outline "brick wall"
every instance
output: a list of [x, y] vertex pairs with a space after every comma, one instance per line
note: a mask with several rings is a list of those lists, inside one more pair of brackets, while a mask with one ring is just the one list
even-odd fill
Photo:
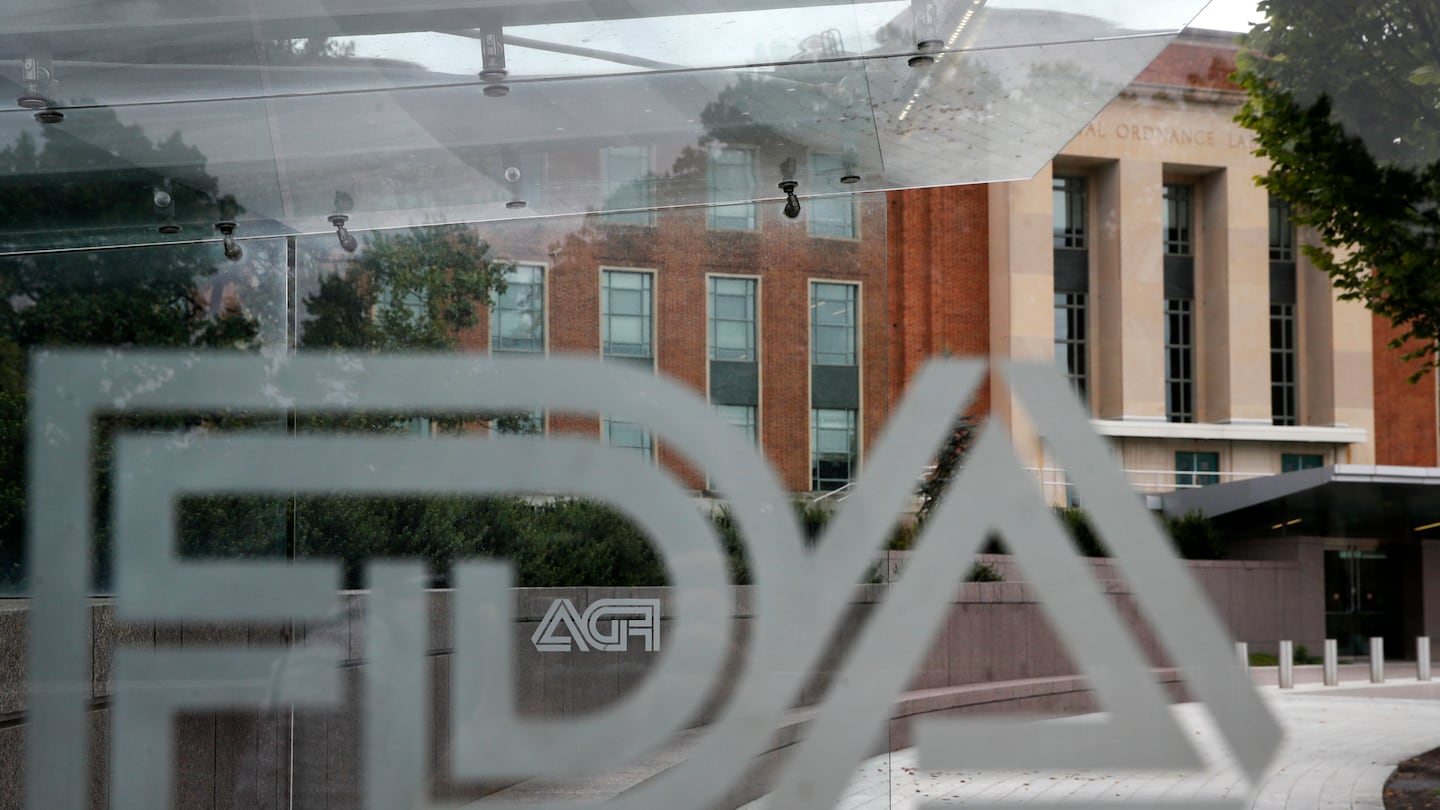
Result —
[[1390, 349], [1389, 342], [1403, 333], [1380, 316], [1372, 316], [1373, 374], [1375, 418], [1376, 464], [1410, 466], [1437, 466], [1436, 379], [1433, 372], [1412, 384], [1408, 378], [1421, 367], [1418, 361], [1405, 362], [1400, 359], [1406, 348]]
[[1136, 79], [1137, 83], [1238, 91], [1239, 87], [1228, 80], [1235, 69], [1235, 61], [1238, 47], [1218, 39], [1210, 42], [1198, 42], [1176, 41], [1166, 48]]
[[[760, 227], [753, 231], [710, 230], [705, 209], [673, 209], [656, 212], [653, 226], [607, 224], [594, 218], [498, 224], [480, 228], [497, 256], [516, 261], [547, 263], [549, 351], [594, 355], [599, 353], [599, 289], [601, 268], [654, 270], [654, 332], [657, 371], [704, 394], [707, 389], [707, 274], [731, 274], [758, 277], [758, 322], [760, 354], [760, 433], [762, 448], [790, 491], [809, 490], [809, 280], [818, 278], [861, 284], [862, 442], [868, 444], [879, 433], [888, 415], [889, 345], [887, 332], [886, 209], [881, 195], [857, 196], [858, 239], [809, 237], [806, 218], [784, 219], [778, 201], [757, 204]], [[706, 483], [703, 473], [659, 442], [658, 457], [688, 488], [703, 489]], [[551, 414], [551, 431], [597, 436], [600, 422], [593, 416]], [[489, 329], [477, 330], [482, 345]]]
[[[989, 356], [988, 189], [980, 185], [894, 191], [888, 195], [890, 288], [890, 364], [892, 372], [889, 394], [893, 405], [927, 359], [937, 356]], [[977, 409], [983, 411], [989, 406], [983, 394]]]

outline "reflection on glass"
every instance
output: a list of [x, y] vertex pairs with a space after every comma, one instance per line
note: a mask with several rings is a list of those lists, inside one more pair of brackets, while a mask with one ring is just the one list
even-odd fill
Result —
[[604, 149], [602, 182], [605, 209], [621, 209], [607, 216], [607, 222], [620, 224], [653, 225], [654, 214], [652, 210], [654, 204], [650, 179], [652, 172], [652, 149], [647, 146], [612, 146]]
[[509, 269], [504, 276], [506, 289], [496, 300], [491, 318], [492, 327], [491, 342], [492, 351], [520, 351], [539, 352], [545, 350], [545, 308], [544, 267], [521, 264]]
[[711, 155], [709, 164], [711, 196], [709, 226], [715, 229], [752, 230], [756, 227], [756, 210], [754, 202], [724, 205], [718, 203], [755, 197], [754, 153], [745, 149], [725, 148]]
[[856, 298], [858, 288], [852, 284], [818, 283], [811, 285], [812, 295], [811, 311], [812, 325], [812, 365], [853, 366], [856, 362]]
[[755, 318], [756, 280], [744, 278], [710, 277], [709, 284], [711, 337], [710, 342], [710, 359], [715, 360], [753, 362], [755, 358], [756, 337]]
[[812, 466], [812, 490], [825, 491], [837, 489], [853, 481], [857, 456], [857, 412], [852, 409], [817, 409], [812, 410], [811, 422]]
[[[856, 238], [856, 209], [854, 199], [848, 195], [819, 197], [808, 200], [805, 207], [809, 232], [812, 236], [823, 236], [841, 238]], [[851, 170], [843, 156], [830, 154], [811, 154], [811, 173], [814, 180], [831, 179], [838, 180], [851, 174]]]
[[717, 412], [728, 422], [743, 431], [749, 441], [753, 444], [757, 444], [758, 440], [756, 420], [756, 407], [752, 405], [715, 405]]
[[646, 358], [652, 357], [652, 273], [606, 270], [602, 274], [601, 307], [601, 321], [603, 354], [608, 356]]

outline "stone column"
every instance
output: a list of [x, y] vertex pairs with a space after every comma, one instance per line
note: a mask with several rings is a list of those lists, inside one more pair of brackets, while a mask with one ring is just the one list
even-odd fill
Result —
[[1268, 196], [1245, 172], [1221, 170], [1204, 176], [1196, 186], [1199, 193], [1199, 239], [1196, 271], [1197, 345], [1197, 421], [1242, 424], [1271, 424], [1269, 332]]
[[1162, 166], [1156, 160], [1122, 159], [1104, 167], [1095, 174], [1096, 214], [1092, 228], [1093, 278], [1092, 334], [1099, 351], [1095, 352], [1096, 415], [1102, 419], [1165, 420], [1164, 364]]
[[[1048, 165], [1030, 180], [990, 185], [990, 350], [995, 361], [1018, 360], [1040, 363], [1054, 363], [1053, 289], [1054, 285], [1054, 260], [1052, 242], [1052, 171]], [[1043, 453], [1023, 409], [1001, 385], [991, 383], [994, 413], [1008, 422], [1022, 465], [1043, 466]]]

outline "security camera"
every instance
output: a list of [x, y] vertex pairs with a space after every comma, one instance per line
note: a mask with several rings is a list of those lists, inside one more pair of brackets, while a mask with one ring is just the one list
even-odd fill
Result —
[[783, 212], [786, 217], [791, 219], [795, 219], [799, 217], [801, 213], [801, 205], [799, 200], [795, 193], [798, 183], [793, 180], [785, 180], [780, 183], [779, 187], [786, 195], [786, 201]]

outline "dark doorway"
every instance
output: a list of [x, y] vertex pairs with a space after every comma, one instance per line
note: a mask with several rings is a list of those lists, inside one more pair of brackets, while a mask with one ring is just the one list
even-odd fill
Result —
[[1324, 552], [1324, 565], [1327, 637], [1336, 639], [1340, 655], [1364, 656], [1369, 654], [1369, 639], [1376, 636], [1385, 638], [1387, 651], [1392, 657], [1403, 652], [1397, 645], [1401, 642], [1398, 624], [1400, 593], [1395, 569], [1398, 561], [1393, 551], [1375, 541], [1345, 541], [1348, 545], [1327, 546]]

